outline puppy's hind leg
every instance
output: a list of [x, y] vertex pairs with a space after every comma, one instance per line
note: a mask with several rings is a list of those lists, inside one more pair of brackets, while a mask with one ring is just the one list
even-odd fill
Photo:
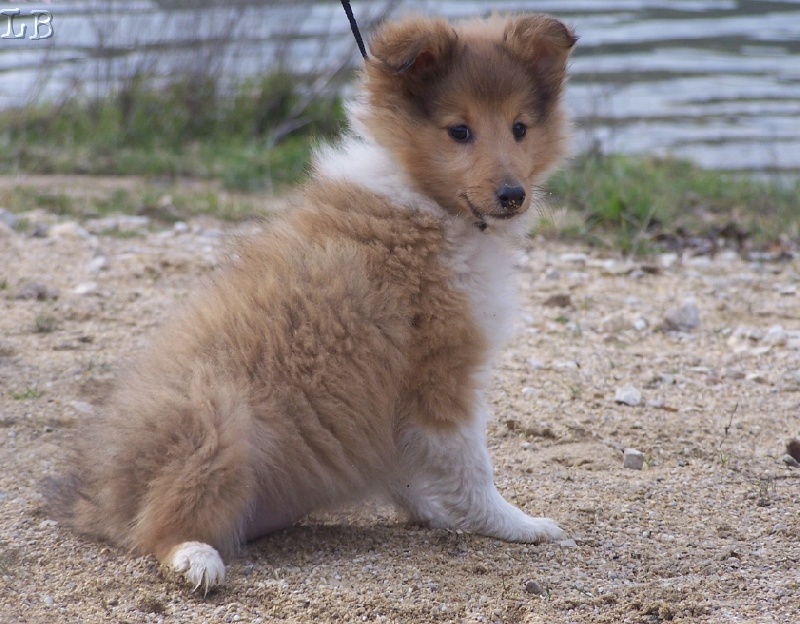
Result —
[[250, 408], [220, 382], [202, 389], [195, 387], [186, 399], [176, 401], [165, 410], [156, 442], [144, 450], [150, 462], [160, 464], [151, 474], [135, 520], [133, 541], [141, 550], [154, 552], [161, 564], [184, 577], [195, 590], [202, 588], [205, 592], [225, 581], [225, 567], [220, 553], [231, 553], [240, 544], [246, 519], [257, 493], [252, 446], [254, 442]]
[[439, 528], [457, 528], [509, 541], [535, 543], [559, 540], [565, 534], [554, 521], [547, 518], [529, 516], [505, 500], [494, 485], [492, 464], [486, 447], [484, 418], [478, 417], [462, 427], [449, 431], [434, 431], [418, 426], [406, 432], [401, 444], [401, 452], [404, 457], [402, 473], [398, 475], [393, 490], [395, 501], [409, 512], [413, 520], [424, 522]]

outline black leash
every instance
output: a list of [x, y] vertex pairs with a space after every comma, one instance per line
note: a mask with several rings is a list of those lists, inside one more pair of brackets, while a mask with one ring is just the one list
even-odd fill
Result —
[[341, 3], [344, 9], [350, 24], [353, 35], [356, 41], [362, 56], [366, 61], [367, 57], [367, 52], [351, 7], [349, 0], [341, 0]]

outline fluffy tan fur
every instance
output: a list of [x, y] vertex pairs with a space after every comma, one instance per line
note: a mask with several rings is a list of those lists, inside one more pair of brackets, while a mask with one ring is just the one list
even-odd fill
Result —
[[[362, 184], [325, 174], [321, 165], [302, 205], [239, 246], [233, 260], [157, 333], [151, 346], [120, 374], [117, 388], [99, 417], [85, 424], [76, 438], [74, 469], [55, 499], [59, 515], [78, 530], [142, 553], [151, 552], [198, 584], [219, 582], [225, 571], [209, 572], [216, 549], [228, 554], [241, 542], [292, 523], [318, 507], [336, 505], [371, 493], [386, 494], [422, 520], [455, 524], [508, 539], [547, 540], [559, 532], [552, 521], [529, 518], [506, 503], [494, 491], [482, 433], [480, 390], [493, 338], [475, 305], [476, 297], [456, 267], [462, 239], [478, 249], [506, 220], [496, 196], [499, 184], [522, 184], [528, 194], [518, 213], [526, 211], [533, 189], [563, 155], [566, 126], [559, 102], [567, 56], [575, 37], [561, 23], [541, 15], [467, 23], [453, 28], [443, 21], [415, 18], [386, 26], [376, 34], [364, 78], [365, 105], [359, 114], [370, 145], [398, 163], [409, 189], [402, 197], [379, 192], [381, 180]], [[439, 490], [434, 478], [450, 461], [463, 462], [451, 491]], [[467, 123], [476, 137], [470, 146], [456, 143], [448, 135], [448, 127]], [[524, 141], [511, 135], [511, 125], [522, 122], [528, 129]], [[462, 458], [457, 445], [475, 452], [477, 468]], [[410, 476], [424, 462], [438, 465], [423, 476]], [[493, 221], [485, 234], [472, 223]]]

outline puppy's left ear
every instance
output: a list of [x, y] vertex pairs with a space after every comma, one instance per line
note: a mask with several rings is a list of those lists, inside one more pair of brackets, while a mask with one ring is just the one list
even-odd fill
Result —
[[572, 30], [560, 21], [545, 15], [535, 14], [511, 18], [506, 25], [503, 36], [505, 44], [515, 56], [524, 61], [536, 73], [547, 75], [564, 74], [566, 67], [566, 61], [571, 50], [577, 41], [577, 37]]

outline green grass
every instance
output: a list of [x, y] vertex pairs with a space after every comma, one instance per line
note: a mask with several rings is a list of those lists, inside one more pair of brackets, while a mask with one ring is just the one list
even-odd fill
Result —
[[[117, 214], [140, 215], [147, 216], [161, 223], [172, 223], [199, 215], [210, 215], [225, 220], [238, 221], [256, 216], [268, 216], [269, 212], [264, 206], [268, 205], [271, 197], [262, 193], [230, 193], [209, 183], [208, 188], [196, 188], [192, 185], [179, 182], [165, 184], [144, 180], [127, 188], [93, 188], [90, 195], [77, 183], [56, 193], [33, 186], [21, 185], [0, 190], [0, 205], [12, 212], [23, 214], [36, 209], [42, 209], [60, 215], [67, 215], [80, 219], [94, 218]], [[103, 234], [123, 238], [141, 235], [137, 230], [105, 230]], [[14, 227], [17, 231], [24, 233], [30, 230], [31, 224], [27, 218], [20, 217]], [[53, 197], [65, 198], [55, 202], [51, 201]]]
[[[0, 205], [19, 214], [38, 209], [57, 214], [90, 217], [118, 213], [147, 215], [167, 223], [202, 213], [235, 220], [261, 213], [265, 198], [303, 179], [315, 143], [336, 136], [343, 124], [343, 107], [339, 97], [327, 96], [307, 103], [304, 94], [311, 85], [282, 72], [241, 83], [233, 94], [223, 96], [213, 78], [182, 80], [156, 90], [145, 75], [136, 78], [113, 97], [94, 101], [68, 100], [62, 103], [0, 112], [0, 174], [83, 174], [143, 177], [146, 181], [135, 188], [84, 192], [23, 187], [0, 191]], [[592, 155], [580, 156], [547, 183], [548, 197], [537, 233], [577, 239], [628, 254], [645, 254], [669, 246], [679, 246], [693, 235], [743, 248], [762, 248], [780, 240], [800, 241], [800, 182], [787, 186], [704, 170], [684, 160]], [[183, 178], [209, 180], [209, 188], [183, 184]], [[31, 226], [23, 215], [14, 227], [23, 232]]]
[[[547, 185], [549, 210], [545, 211], [542, 229], [546, 232], [583, 239], [598, 245], [617, 248], [625, 253], [642, 254], [657, 248], [660, 242], [697, 236], [712, 240], [725, 239], [739, 247], [747, 240], [755, 247], [762, 247], [782, 237], [797, 241], [800, 237], [800, 182], [786, 186], [745, 176], [705, 170], [684, 160], [637, 157], [584, 155], [576, 159], [568, 168], [552, 177]], [[565, 213], [556, 212], [558, 207], [565, 207]]]
[[[221, 94], [214, 79], [185, 79], [161, 88], [154, 88], [146, 76], [136, 78], [114, 97], [89, 101], [73, 99], [57, 104], [34, 106], [0, 113], [0, 173], [122, 175], [137, 175], [166, 178], [186, 177], [219, 179], [226, 188], [249, 191], [279, 188], [297, 181], [303, 174], [313, 146], [318, 140], [333, 136], [339, 132], [344, 120], [343, 106], [338, 96], [322, 96], [308, 103], [303, 93], [311, 86], [283, 72], [242, 83], [231, 96]], [[66, 210], [52, 197], [56, 210]]]
[[44, 395], [44, 391], [42, 391], [37, 388], [32, 387], [28, 387], [21, 391], [9, 391], [9, 397], [13, 400], [27, 400], [38, 399]]

